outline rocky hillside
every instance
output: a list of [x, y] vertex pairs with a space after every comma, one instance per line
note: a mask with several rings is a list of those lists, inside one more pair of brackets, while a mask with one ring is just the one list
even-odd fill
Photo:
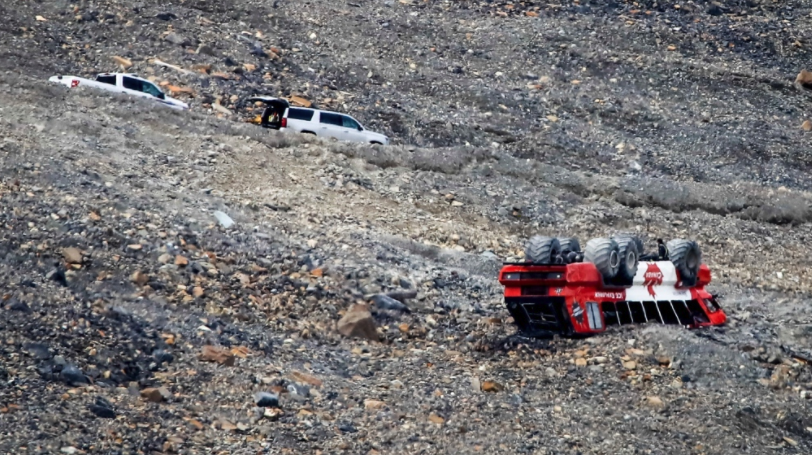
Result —
[[[809, 240], [812, 236], [808, 163], [812, 92], [795, 78], [809, 60], [811, 7], [807, 2], [577, 3], [438, 1], [320, 1], [36, 2], [15, 0], [0, 9], [0, 118], [0, 452], [16, 453], [684, 453], [689, 454], [808, 453], [812, 447]], [[503, 260], [518, 257], [529, 234], [602, 236], [620, 231], [636, 232], [645, 239], [688, 237], [698, 239], [731, 322], [724, 328], [694, 331], [662, 326], [622, 327], [588, 340], [534, 340], [518, 336], [503, 306], [496, 274]], [[253, 114], [244, 98], [256, 94], [302, 96], [320, 106], [346, 111], [398, 140], [396, 146], [377, 148], [277, 134], [243, 122]], [[122, 61], [193, 105], [190, 113], [173, 112], [141, 101], [46, 84], [48, 75], [114, 71]], [[373, 308], [349, 337], [344, 317], [358, 313], [358, 303]]]

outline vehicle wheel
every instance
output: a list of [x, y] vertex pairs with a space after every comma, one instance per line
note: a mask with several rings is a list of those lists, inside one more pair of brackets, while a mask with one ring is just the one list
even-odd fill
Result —
[[551, 264], [556, 256], [560, 255], [561, 249], [559, 242], [556, 238], [541, 236], [534, 236], [529, 241], [525, 251], [525, 255], [526, 259], [535, 264]]
[[308, 131], [302, 131], [302, 134], [313, 135], [311, 136], [316, 136], [316, 133]]
[[584, 261], [593, 263], [606, 281], [612, 279], [617, 275], [620, 264], [620, 257], [618, 251], [618, 246], [616, 242], [609, 238], [596, 238], [589, 241], [586, 246], [584, 254]]
[[697, 278], [702, 259], [700, 247], [696, 242], [683, 239], [676, 239], [669, 241], [666, 245], [669, 259], [674, 265], [679, 274], [682, 281], [692, 282]]
[[617, 277], [624, 281], [632, 281], [637, 272], [639, 257], [638, 242], [635, 241], [636, 237], [627, 236], [627, 237], [612, 238], [618, 244], [619, 265]]
[[580, 245], [578, 239], [574, 238], [558, 238], [561, 248], [561, 252], [576, 252], [576, 253], [581, 251]]

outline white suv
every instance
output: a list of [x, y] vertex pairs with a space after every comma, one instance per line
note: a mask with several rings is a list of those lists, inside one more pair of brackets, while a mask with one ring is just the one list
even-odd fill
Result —
[[385, 145], [389, 145], [389, 138], [385, 135], [367, 130], [356, 120], [349, 115], [328, 111], [307, 108], [291, 107], [287, 101], [283, 99], [264, 97], [254, 97], [247, 100], [251, 102], [259, 101], [264, 102], [267, 106], [261, 118], [261, 126], [284, 131], [290, 130], [296, 132], [315, 135], [319, 137], [326, 137], [344, 141], [360, 142]]

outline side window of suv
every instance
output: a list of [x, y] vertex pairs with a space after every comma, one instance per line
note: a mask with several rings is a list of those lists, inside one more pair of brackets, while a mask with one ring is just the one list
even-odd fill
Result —
[[342, 116], [338, 114], [324, 112], [320, 112], [320, 123], [338, 126], [343, 126]]
[[343, 127], [352, 129], [356, 130], [360, 130], [360, 125], [353, 119], [347, 116], [342, 116], [343, 123]]

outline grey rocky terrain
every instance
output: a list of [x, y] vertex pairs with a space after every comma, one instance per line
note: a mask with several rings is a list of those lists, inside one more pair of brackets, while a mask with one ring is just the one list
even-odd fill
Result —
[[[795, 78], [809, 64], [812, 8], [806, 1], [689, 3], [441, 1], [234, 1], [38, 2], [13, 0], [0, 8], [0, 117], [0, 453], [357, 453], [808, 454], [812, 445], [812, 363], [809, 254], [812, 214], [808, 172], [812, 92]], [[686, 236], [699, 241], [730, 322], [724, 327], [692, 331], [662, 326], [619, 327], [593, 338], [540, 340], [518, 336], [503, 305], [497, 274], [503, 260], [516, 259], [533, 233], [587, 238], [634, 231], [647, 242]], [[302, 96], [322, 107], [343, 110], [397, 139], [391, 147], [334, 143], [264, 130], [245, 121], [257, 113], [244, 99], [255, 94]], [[189, 113], [169, 111], [143, 101], [47, 84], [48, 76], [118, 70], [115, 55], [131, 61], [130, 70], [164, 83], [193, 106]], [[370, 305], [373, 324], [347, 337], [340, 323], [361, 304]]]

